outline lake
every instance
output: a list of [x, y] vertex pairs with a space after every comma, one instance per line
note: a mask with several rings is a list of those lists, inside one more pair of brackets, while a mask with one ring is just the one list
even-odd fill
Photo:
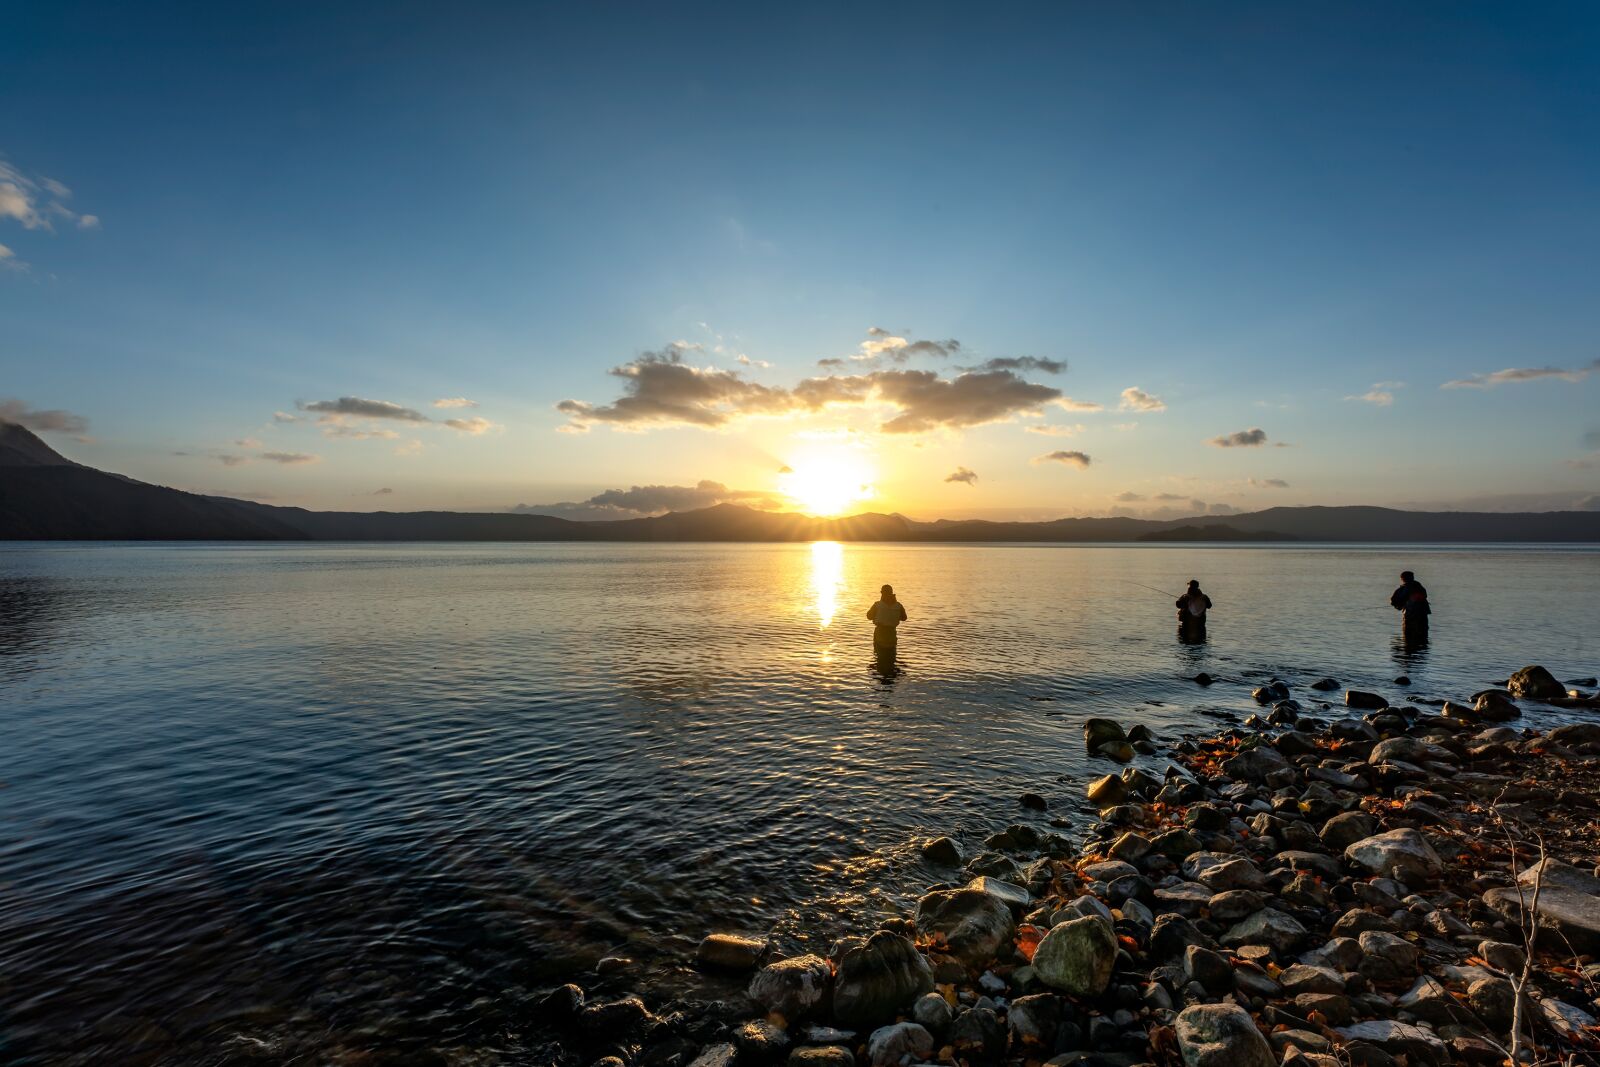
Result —
[[[1109, 767], [1085, 760], [1079, 727], [1090, 714], [1147, 724], [1163, 737], [1226, 725], [1205, 712], [1250, 713], [1250, 687], [1275, 674], [1300, 687], [1324, 675], [1379, 692], [1461, 698], [1532, 662], [1568, 679], [1600, 670], [1600, 554], [1588, 547], [1294, 547], [873, 545], [785, 545], [176, 545], [21, 544], [0, 548], [0, 1059], [21, 1063], [235, 1063], [529, 1063], [528, 997], [570, 976], [593, 988], [592, 968], [605, 955], [636, 961], [611, 987], [722, 996], [738, 986], [700, 977], [685, 963], [707, 931], [772, 932], [787, 947], [815, 947], [908, 906], [940, 873], [923, 867], [915, 842], [948, 831], [969, 844], [1025, 815], [1016, 797], [1030, 790], [1081, 831], [1083, 781]], [[1434, 610], [1431, 646], [1408, 654], [1386, 597], [1408, 567], [1431, 589]], [[875, 670], [865, 609], [889, 581], [907, 606], [896, 675]], [[1171, 596], [1197, 576], [1215, 602], [1207, 644], [1179, 644]], [[1187, 680], [1201, 670], [1221, 680], [1206, 690]]]

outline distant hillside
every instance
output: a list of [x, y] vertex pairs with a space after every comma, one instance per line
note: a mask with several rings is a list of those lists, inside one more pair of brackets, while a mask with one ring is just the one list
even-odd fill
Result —
[[1028, 542], [1033, 543], [1303, 541], [1356, 542], [1543, 542], [1600, 543], [1600, 512], [1556, 512], [1528, 514], [1408, 512], [1374, 507], [1279, 508], [1227, 517], [1226, 523], [1195, 517], [1164, 521], [1128, 518], [1070, 518], [1044, 522], [914, 521], [897, 514], [865, 514], [829, 520], [728, 505], [646, 518], [606, 521], [579, 521], [525, 513], [387, 512], [319, 512], [195, 494], [140, 482], [73, 463], [23, 427], [0, 422], [0, 540], [607, 541], [802, 542], [816, 540], [925, 542]]

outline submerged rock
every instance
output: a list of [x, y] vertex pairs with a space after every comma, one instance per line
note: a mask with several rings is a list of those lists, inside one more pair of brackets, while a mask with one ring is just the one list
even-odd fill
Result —
[[1543, 666], [1534, 665], [1525, 667], [1513, 674], [1505, 686], [1513, 696], [1529, 699], [1544, 700], [1566, 696], [1566, 688]]
[[920, 848], [922, 856], [931, 863], [947, 867], [960, 867], [963, 861], [963, 857], [959, 847], [953, 839], [945, 835], [925, 841]]
[[747, 971], [755, 968], [768, 947], [765, 939], [732, 934], [714, 933], [703, 939], [697, 948], [696, 961], [702, 968], [736, 971]]
[[1364, 710], [1380, 710], [1389, 707], [1388, 701], [1380, 695], [1364, 691], [1354, 690], [1347, 690], [1345, 694], [1345, 704], [1349, 707]]

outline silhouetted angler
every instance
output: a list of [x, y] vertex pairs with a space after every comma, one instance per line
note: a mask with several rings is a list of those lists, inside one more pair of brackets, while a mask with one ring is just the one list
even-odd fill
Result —
[[1190, 579], [1185, 593], [1176, 600], [1176, 604], [1180, 629], [1180, 636], [1185, 639], [1202, 638], [1205, 632], [1207, 611], [1212, 607], [1212, 600], [1201, 590], [1198, 580]]
[[897, 646], [897, 626], [908, 618], [904, 605], [897, 600], [891, 585], [882, 585], [880, 600], [872, 604], [867, 611], [867, 618], [874, 623], [874, 648], [880, 651], [893, 651]]
[[1403, 630], [1408, 637], [1422, 637], [1427, 633], [1431, 611], [1427, 591], [1410, 570], [1401, 573], [1401, 584], [1392, 594], [1390, 600], [1391, 606], [1403, 614]]

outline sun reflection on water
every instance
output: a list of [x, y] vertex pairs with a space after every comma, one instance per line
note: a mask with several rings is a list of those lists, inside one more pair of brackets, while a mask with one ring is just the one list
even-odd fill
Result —
[[811, 577], [820, 629], [825, 629], [830, 626], [838, 610], [838, 597], [843, 575], [843, 549], [841, 543], [830, 541], [819, 541], [811, 544], [812, 556]]

